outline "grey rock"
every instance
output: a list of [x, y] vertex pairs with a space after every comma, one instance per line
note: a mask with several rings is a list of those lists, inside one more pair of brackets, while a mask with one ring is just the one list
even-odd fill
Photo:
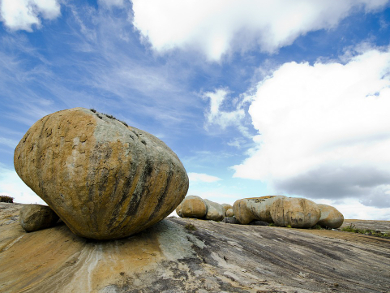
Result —
[[22, 227], [26, 232], [31, 232], [52, 227], [56, 224], [59, 218], [58, 216], [50, 207], [42, 205], [34, 204], [30, 204], [32, 205], [27, 205], [23, 207], [20, 211], [20, 215], [19, 220]]

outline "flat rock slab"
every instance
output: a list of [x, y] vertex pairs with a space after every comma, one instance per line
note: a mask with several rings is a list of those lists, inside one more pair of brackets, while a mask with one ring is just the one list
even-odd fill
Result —
[[112, 241], [92, 241], [76, 236], [64, 225], [30, 233], [25, 233], [16, 220], [10, 223], [4, 217], [12, 218], [16, 216], [20, 207], [9, 204], [0, 212], [0, 292], [97, 292], [101, 293], [124, 292], [242, 292], [270, 293], [315, 292], [390, 292], [390, 240], [346, 232], [323, 230], [306, 230], [246, 225], [234, 225], [226, 223], [185, 218], [169, 218], [140, 233], [124, 239]]
[[357, 229], [378, 230], [382, 232], [390, 233], [390, 221], [369, 220], [349, 219], [345, 219], [342, 226], [339, 228], [342, 228], [350, 226], [351, 224], [355, 226]]

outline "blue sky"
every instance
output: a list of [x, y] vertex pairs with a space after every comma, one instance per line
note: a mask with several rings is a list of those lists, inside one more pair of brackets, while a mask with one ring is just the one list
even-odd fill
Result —
[[42, 202], [17, 176], [13, 167], [13, 149], [31, 125], [43, 116], [59, 110], [76, 107], [92, 108], [110, 114], [127, 123], [156, 135], [177, 153], [190, 176], [190, 193], [222, 203], [232, 203], [239, 198], [277, 194], [303, 197], [336, 206], [347, 218], [390, 219], [390, 32], [390, 1], [380, 0], [284, 1], [218, 0], [213, 1], [123, 0], [75, 1], [67, 0], [0, 0], [0, 194], [7, 194], [24, 203]]

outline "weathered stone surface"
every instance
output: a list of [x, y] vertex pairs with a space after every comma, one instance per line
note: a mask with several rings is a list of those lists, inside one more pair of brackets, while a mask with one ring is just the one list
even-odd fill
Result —
[[296, 228], [309, 228], [313, 226], [317, 223], [320, 218], [321, 214], [320, 210], [314, 202], [307, 199], [301, 198], [297, 198], [283, 197], [275, 200], [271, 207], [270, 212], [272, 219], [276, 225], [283, 226], [285, 227], [289, 225]]
[[223, 215], [226, 216], [226, 212], [230, 209], [233, 209], [233, 206], [229, 204], [223, 203], [225, 204], [221, 204], [221, 205], [223, 209], [225, 214]]
[[204, 200], [207, 206], [207, 212], [205, 218], [206, 219], [208, 220], [221, 221], [224, 219], [225, 215], [225, 211], [222, 205], [218, 203], [205, 199]]
[[265, 221], [272, 224], [272, 219], [270, 213], [270, 209], [272, 205], [275, 200], [285, 196], [277, 195], [270, 195], [268, 196], [250, 198], [246, 198], [238, 200], [234, 203], [233, 208], [234, 215], [241, 224], [248, 224], [254, 220]]
[[180, 217], [182, 217], [182, 203], [181, 203], [177, 206], [176, 211], [177, 215]]
[[20, 215], [19, 220], [22, 227], [26, 232], [31, 232], [52, 227], [56, 224], [59, 219], [58, 215], [49, 207], [47, 206], [35, 204], [25, 205], [20, 211]]
[[[185, 197], [181, 204], [181, 216], [183, 217], [198, 218], [203, 218], [205, 217], [207, 212], [207, 208], [206, 204], [204, 200], [198, 196], [195, 196], [192, 195]], [[179, 213], [178, 214], [180, 217]]]
[[75, 108], [57, 112], [42, 118], [29, 129], [15, 149], [14, 161], [16, 171], [25, 183], [47, 203], [75, 234], [92, 239], [108, 239], [121, 238], [141, 231], [163, 219], [172, 212], [183, 199], [187, 191], [189, 182], [185, 169], [175, 153], [160, 140], [148, 133], [125, 124], [109, 116], [81, 108]]
[[317, 224], [323, 227], [328, 228], [336, 229], [340, 227], [343, 223], [344, 221], [344, 217], [342, 213], [341, 213], [335, 208], [329, 205], [321, 204], [317, 204], [317, 205], [321, 212], [321, 215], [319, 220]]
[[226, 211], [232, 205], [226, 204], [221, 204], [211, 201], [207, 199], [203, 199], [198, 196], [191, 195], [185, 197], [185, 198], [175, 211], [180, 217], [195, 218], [204, 219], [208, 220], [221, 221], [224, 219]]
[[231, 208], [229, 209], [225, 212], [225, 216], [228, 217], [233, 217], [234, 215], [233, 209]]
[[[0, 203], [0, 293], [22, 292], [26, 293], [47, 292], [66, 293], [73, 292], [104, 293], [139, 292], [150, 293], [195, 292], [199, 293], [214, 292], [254, 293], [267, 292], [291, 293], [332, 292], [346, 293], [389, 292], [389, 270], [390, 240], [355, 233], [327, 230], [308, 229], [304, 230], [271, 227], [227, 224], [222, 222], [204, 221], [187, 218], [166, 218], [150, 228], [130, 237], [114, 241], [89, 241], [75, 235], [63, 224], [33, 233], [25, 233], [18, 222], [1, 224], [19, 215], [19, 205]], [[375, 229], [377, 224], [389, 232], [390, 221], [370, 221], [370, 228]], [[188, 225], [195, 225], [195, 230], [187, 229]]]

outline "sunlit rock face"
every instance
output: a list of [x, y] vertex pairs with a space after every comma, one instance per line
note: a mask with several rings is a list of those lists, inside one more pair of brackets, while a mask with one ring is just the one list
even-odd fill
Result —
[[221, 204], [211, 201], [207, 199], [202, 199], [201, 197], [193, 195], [188, 195], [184, 199], [177, 208], [176, 212], [180, 217], [195, 218], [210, 220], [217, 221], [222, 221], [226, 215], [226, 211], [232, 207], [231, 205], [227, 204]]
[[52, 208], [76, 235], [96, 239], [112, 239], [125, 237], [143, 230], [163, 219], [173, 211], [186, 195], [189, 183], [186, 171], [176, 154], [160, 140], [147, 132], [129, 126], [113, 117], [83, 108], [75, 108], [57, 112], [44, 117], [38, 121], [30, 128], [16, 147], [14, 157], [15, 170], [24, 182]]
[[343, 214], [336, 209], [336, 208], [329, 205], [323, 204], [317, 204], [317, 205], [321, 212], [321, 216], [317, 224], [325, 228], [329, 228], [336, 229], [340, 227], [343, 223], [344, 222], [344, 218]]
[[321, 216], [321, 212], [317, 205], [312, 201], [302, 198], [298, 198], [282, 197], [275, 200], [271, 207], [270, 212], [272, 219], [276, 225], [285, 227], [289, 226], [297, 228], [308, 228], [312, 227], [317, 224]]
[[233, 211], [234, 215], [238, 221], [242, 224], [248, 224], [255, 220], [266, 221], [264, 222], [272, 223], [273, 221], [271, 217], [270, 210], [272, 205], [275, 200], [285, 196], [279, 195], [270, 195], [266, 196], [240, 199], [236, 201], [233, 206]]

